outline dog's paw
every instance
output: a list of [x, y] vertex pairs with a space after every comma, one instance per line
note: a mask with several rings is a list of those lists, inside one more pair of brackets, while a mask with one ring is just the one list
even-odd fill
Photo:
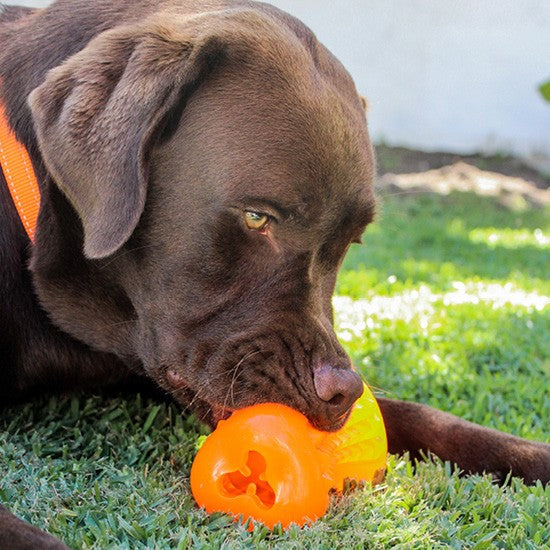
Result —
[[514, 459], [511, 470], [513, 475], [522, 478], [528, 484], [533, 484], [540, 480], [545, 486], [550, 483], [550, 444], [530, 442], [526, 442], [519, 449], [517, 454], [513, 457]]
[[63, 543], [49, 534], [23, 521], [12, 514], [5, 507], [0, 505], [0, 548], [4, 548], [14, 550], [33, 550], [37, 549], [46, 550], [68, 550], [68, 547]]

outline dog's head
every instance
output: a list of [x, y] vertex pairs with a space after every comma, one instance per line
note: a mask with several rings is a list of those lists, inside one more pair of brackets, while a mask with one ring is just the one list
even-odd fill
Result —
[[130, 361], [138, 359], [148, 374], [186, 406], [191, 404], [212, 422], [232, 409], [263, 401], [283, 402], [305, 413], [319, 428], [334, 429], [341, 425], [363, 386], [333, 332], [331, 299], [337, 271], [349, 244], [358, 240], [373, 215], [373, 163], [363, 106], [349, 75], [300, 22], [269, 8], [214, 12], [190, 17], [167, 14], [102, 33], [83, 50], [49, 73], [46, 81], [29, 96], [42, 156], [53, 183], [41, 216], [33, 267], [39, 295], [55, 321], [65, 330], [99, 350], [112, 352]]

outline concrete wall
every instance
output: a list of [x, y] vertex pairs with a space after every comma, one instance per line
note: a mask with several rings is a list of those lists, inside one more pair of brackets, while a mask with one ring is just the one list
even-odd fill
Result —
[[292, 12], [310, 25], [326, 45], [336, 53], [355, 77], [359, 89], [371, 102], [370, 126], [374, 137], [398, 144], [407, 144], [428, 149], [441, 149], [464, 152], [476, 150], [509, 150], [525, 154], [540, 151], [550, 154], [550, 106], [538, 96], [537, 85], [550, 77], [550, 2], [546, 0], [424, 0], [346, 0], [330, 1], [308, 0], [272, 0], [273, 4]]
[[[550, 155], [550, 104], [544, 103], [537, 91], [537, 84], [550, 78], [550, 0], [544, 0], [393, 0], [271, 0], [272, 4], [291, 12], [307, 23], [324, 43], [340, 58], [355, 78], [360, 92], [367, 96], [371, 104], [370, 129], [375, 140], [433, 150], [444, 150], [460, 152], [485, 151], [515, 152], [526, 156], [536, 153]], [[36, 5], [50, 3], [30, 0], [21, 4]]]

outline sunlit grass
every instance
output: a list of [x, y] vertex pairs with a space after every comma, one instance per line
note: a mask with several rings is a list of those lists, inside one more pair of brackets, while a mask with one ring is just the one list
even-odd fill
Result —
[[345, 296], [334, 296], [333, 304], [340, 339], [348, 341], [354, 336], [363, 336], [364, 330], [375, 328], [384, 319], [409, 322], [414, 318], [418, 318], [422, 327], [427, 328], [433, 316], [444, 308], [448, 314], [452, 314], [450, 307], [465, 304], [484, 304], [494, 309], [510, 306], [520, 306], [528, 312], [534, 310], [542, 312], [550, 303], [550, 298], [533, 291], [529, 292], [516, 288], [511, 282], [504, 285], [496, 283], [470, 283], [454, 282], [452, 291], [444, 293], [433, 293], [427, 285], [421, 285], [417, 288], [388, 296], [374, 296], [370, 299], [353, 300]]
[[483, 243], [490, 247], [501, 246], [508, 248], [515, 249], [527, 246], [532, 246], [543, 249], [550, 247], [550, 235], [544, 233], [542, 229], [538, 228], [532, 231], [524, 229], [515, 229], [477, 228], [468, 233], [470, 240], [474, 243]]

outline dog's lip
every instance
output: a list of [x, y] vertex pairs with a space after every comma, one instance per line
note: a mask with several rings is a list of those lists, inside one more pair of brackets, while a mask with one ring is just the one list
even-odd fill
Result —
[[316, 429], [320, 431], [327, 432], [335, 432], [340, 430], [344, 426], [348, 419], [351, 413], [351, 408], [347, 412], [336, 418], [330, 420], [312, 417], [314, 418], [308, 417], [311, 425]]
[[211, 415], [213, 423], [216, 427], [221, 420], [226, 420], [233, 414], [234, 410], [225, 406], [209, 403], [211, 410]]
[[[311, 426], [317, 430], [325, 432], [335, 432], [340, 430], [344, 426], [348, 419], [351, 412], [351, 409], [337, 418], [330, 420], [312, 417], [306, 413], [302, 412], [307, 419]], [[211, 408], [211, 416], [214, 426], [217, 426], [219, 421], [228, 419], [238, 408], [230, 408], [226, 406], [207, 402]]]
[[[196, 396], [196, 392], [192, 386], [187, 383], [182, 374], [176, 367], [171, 367], [165, 370], [165, 377], [167, 382], [174, 392], [190, 392]], [[201, 400], [210, 410], [207, 416], [210, 424], [215, 427], [219, 421], [229, 418], [235, 409], [231, 408], [226, 405], [222, 405], [212, 402], [207, 399], [201, 398]]]
[[[347, 420], [351, 411], [351, 409], [337, 418], [331, 419], [311, 417], [307, 411], [300, 411], [306, 416], [313, 427], [318, 430], [328, 432], [332, 432], [340, 430]], [[218, 422], [229, 418], [236, 409], [204, 399], [210, 409], [210, 422], [213, 427], [217, 426]], [[165, 375], [168, 383], [174, 391], [180, 391], [187, 390], [194, 393], [192, 387], [187, 383], [178, 369], [174, 368], [168, 368]]]
[[165, 376], [168, 383], [174, 390], [190, 389], [190, 387], [178, 369], [174, 368], [168, 368], [166, 371]]

